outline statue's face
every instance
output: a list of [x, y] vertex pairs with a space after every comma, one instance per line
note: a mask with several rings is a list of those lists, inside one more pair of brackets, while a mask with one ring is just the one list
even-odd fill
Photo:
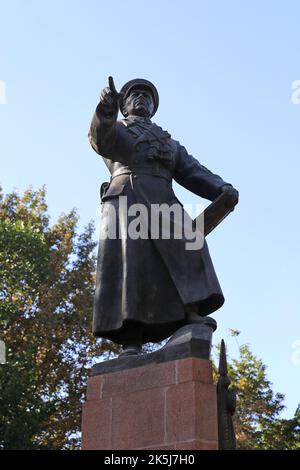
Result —
[[125, 108], [128, 115], [134, 115], [144, 117], [151, 117], [153, 113], [154, 109], [154, 105], [153, 98], [151, 93], [149, 89], [143, 88], [133, 88], [125, 101]]

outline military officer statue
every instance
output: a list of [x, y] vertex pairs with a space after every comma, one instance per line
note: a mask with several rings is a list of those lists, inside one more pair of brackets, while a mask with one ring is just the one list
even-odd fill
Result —
[[[188, 153], [185, 148], [168, 133], [151, 121], [158, 107], [159, 97], [155, 85], [144, 79], [134, 79], [125, 84], [119, 94], [116, 90], [112, 77], [109, 77], [109, 86], [103, 90], [90, 127], [89, 137], [92, 147], [103, 159], [111, 174], [110, 182], [101, 186], [102, 211], [93, 321], [93, 335], [109, 339], [124, 346], [122, 355], [140, 354], [143, 343], [158, 342], [168, 337], [184, 325], [202, 322], [205, 317], [222, 306], [224, 298], [209, 253], [206, 241], [197, 250], [187, 250], [185, 237], [136, 237], [124, 236], [131, 217], [120, 208], [121, 197], [126, 197], [127, 207], [139, 203], [150, 209], [153, 205], [164, 204], [170, 207], [175, 203], [183, 210], [172, 189], [172, 179], [197, 195], [212, 201], [225, 192], [234, 205], [238, 200], [238, 192], [218, 175], [214, 174]], [[107, 236], [113, 223], [117, 225], [116, 236]], [[174, 227], [174, 219], [169, 211], [170, 225]], [[125, 118], [117, 121], [119, 109]]]

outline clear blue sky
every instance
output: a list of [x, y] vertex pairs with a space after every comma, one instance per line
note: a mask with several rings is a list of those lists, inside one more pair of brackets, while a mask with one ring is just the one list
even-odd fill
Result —
[[[100, 91], [107, 84], [107, 75], [113, 75], [117, 88], [134, 77], [145, 77], [156, 84], [160, 94], [160, 106], [155, 119], [205, 165], [238, 188], [240, 192], [240, 203], [237, 209], [208, 239], [210, 251], [227, 302], [214, 316], [220, 324], [214, 338], [216, 343], [222, 336], [227, 342], [230, 355], [236, 355], [236, 342], [229, 338], [228, 328], [242, 330], [239, 343], [248, 342], [253, 352], [268, 364], [268, 374], [275, 390], [286, 393], [286, 416], [292, 416], [300, 399], [299, 365], [292, 361], [292, 344], [300, 338], [299, 294], [300, 266], [299, 241], [299, 137], [300, 105], [291, 104], [292, 82], [300, 78], [300, 5], [298, 1], [255, 0], [249, 1], [154, 0], [150, 1], [98, 0], [0, 0], [0, 79], [6, 82], [6, 105], [0, 104], [0, 136], [1, 182], [6, 193], [15, 188], [21, 192], [31, 184], [35, 188], [47, 184], [49, 209], [54, 222], [59, 213], [77, 207], [83, 224], [97, 217], [99, 185], [109, 177], [104, 164], [88, 144], [87, 133]], [[199, 199], [176, 185], [176, 193], [184, 203], [197, 203]]]

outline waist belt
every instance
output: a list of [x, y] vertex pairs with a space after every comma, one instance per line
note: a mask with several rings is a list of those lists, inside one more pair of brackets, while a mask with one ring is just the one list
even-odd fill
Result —
[[129, 175], [140, 175], [138, 174], [145, 175], [161, 177], [170, 181], [172, 180], [171, 172], [169, 170], [162, 168], [157, 169], [157, 168], [146, 167], [134, 168], [131, 169], [127, 167], [123, 167], [114, 171], [111, 175], [111, 180], [116, 177], [122, 175], [128, 174]]

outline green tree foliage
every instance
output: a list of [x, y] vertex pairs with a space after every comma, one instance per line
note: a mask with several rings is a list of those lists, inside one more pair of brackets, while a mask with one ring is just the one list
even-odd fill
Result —
[[20, 197], [14, 192], [5, 196], [0, 191], [0, 339], [5, 341], [7, 356], [5, 365], [0, 365], [0, 448], [21, 449], [39, 448], [46, 449], [76, 448], [79, 444], [81, 405], [85, 391], [91, 360], [113, 350], [113, 344], [106, 342], [96, 342], [91, 334], [91, 325], [95, 264], [95, 244], [93, 240], [93, 225], [89, 224], [79, 235], [76, 230], [77, 216], [74, 210], [66, 215], [62, 215], [54, 225], [50, 227], [44, 188], [38, 191], [28, 190]]
[[[239, 449], [274, 449], [289, 450], [296, 449], [300, 449], [300, 408], [298, 408], [293, 419], [288, 420], [279, 418], [284, 408], [284, 395], [280, 393], [274, 393], [272, 389], [272, 385], [267, 376], [266, 368], [261, 359], [258, 359], [250, 350], [248, 345], [241, 345], [239, 348], [239, 358], [228, 360], [228, 373], [232, 382], [231, 386], [237, 390], [237, 408], [234, 417], [234, 423], [237, 440], [237, 445]], [[231, 335], [236, 337], [241, 333], [236, 330], [231, 330]]]

